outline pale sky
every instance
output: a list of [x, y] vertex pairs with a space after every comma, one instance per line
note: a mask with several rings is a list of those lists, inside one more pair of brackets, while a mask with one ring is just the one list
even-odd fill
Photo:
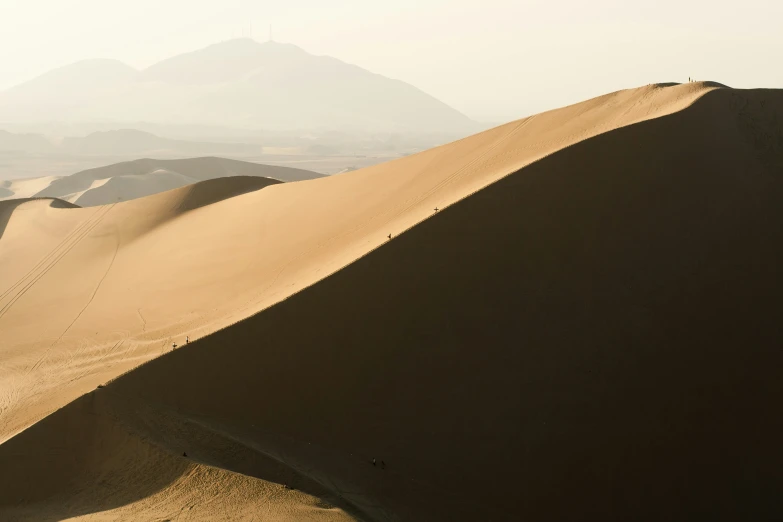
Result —
[[4, 89], [56, 67], [86, 58], [115, 58], [140, 69], [165, 58], [239, 36], [252, 22], [254, 39], [265, 41], [272, 23], [275, 41], [294, 43], [312, 54], [329, 55], [383, 75], [409, 82], [479, 121], [503, 122], [615, 90], [656, 82], [687, 81], [688, 76], [717, 81], [736, 87], [783, 87], [783, 71], [779, 60], [783, 53], [783, 0], [643, 0], [251, 0], [0, 0], [0, 89]]

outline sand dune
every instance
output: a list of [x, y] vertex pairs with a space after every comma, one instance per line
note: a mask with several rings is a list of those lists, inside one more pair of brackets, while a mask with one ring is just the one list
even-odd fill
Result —
[[99, 206], [108, 202], [131, 200], [196, 183], [196, 179], [163, 169], [159, 169], [146, 174], [128, 175], [94, 180], [86, 189], [70, 194], [63, 195], [61, 199], [75, 203], [82, 207]]
[[[295, 184], [279, 184], [200, 206], [199, 184], [111, 206], [60, 210], [32, 202], [13, 209], [0, 242], [0, 327], [3, 337], [0, 394], [0, 434], [9, 439], [0, 446], [0, 513], [19, 519], [174, 517], [197, 519], [259, 515], [292, 519], [433, 520], [777, 518], [783, 465], [777, 407], [783, 395], [777, 299], [783, 285], [778, 268], [783, 253], [774, 238], [783, 223], [779, 209], [783, 96], [778, 91], [737, 91], [699, 83], [623, 91], [509, 124], [437, 149], [375, 167]], [[155, 359], [95, 391], [96, 385], [151, 359]], [[168, 354], [187, 334], [198, 341]]]
[[7, 180], [0, 181], [0, 201], [11, 199], [22, 199], [31, 198], [50, 185], [54, 181], [60, 178], [60, 176], [45, 176], [35, 178]]
[[53, 197], [72, 202], [83, 207], [104, 205], [135, 199], [210, 179], [234, 176], [257, 176], [282, 181], [297, 181], [322, 177], [317, 173], [301, 169], [266, 165], [222, 158], [206, 157], [174, 160], [141, 159], [78, 172], [69, 176], [38, 178], [4, 182], [9, 194], [0, 194], [0, 200], [29, 197]]
[[22, 198], [6, 201], [0, 201], [0, 238], [2, 237], [6, 226], [13, 212], [19, 210], [24, 204], [24, 210], [28, 210], [30, 206], [36, 208], [35, 212], [40, 213], [42, 208], [78, 208], [78, 206], [66, 201], [54, 198]]

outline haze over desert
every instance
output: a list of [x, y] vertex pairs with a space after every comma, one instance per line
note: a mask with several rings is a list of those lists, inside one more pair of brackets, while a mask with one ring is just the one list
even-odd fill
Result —
[[[243, 24], [242, 38], [192, 47], [191, 27], [212, 31], [232, 9], [257, 21], [262, 12], [250, 2], [199, 0], [187, 8], [162, 1], [157, 14], [171, 21], [170, 37], [151, 36], [163, 57], [144, 63], [149, 49], [127, 40], [128, 62], [81, 57], [0, 92], [0, 521], [234, 520], [307, 521], [769, 520], [783, 517], [781, 269], [783, 265], [783, 91], [684, 78], [624, 88], [496, 125], [471, 117], [409, 83], [288, 43], [255, 40]], [[631, 13], [617, 15], [605, 6], [578, 23], [562, 19], [563, 35], [609, 24], [639, 28], [639, 39], [628, 44], [645, 58], [644, 20]], [[492, 23], [509, 38], [504, 23], [473, 9], [433, 2], [403, 6], [428, 25], [435, 13], [452, 16], [454, 25]], [[505, 114], [503, 88], [475, 81], [479, 73], [460, 66], [465, 85], [444, 90], [470, 107], [474, 89], [485, 89], [485, 113]], [[620, 83], [634, 76], [596, 60], [594, 73], [552, 88], [578, 96], [585, 83], [604, 85], [608, 73]], [[354, 16], [373, 27], [392, 15], [347, 1], [333, 5], [335, 19]], [[490, 0], [499, 15], [555, 16], [549, 9]], [[114, 20], [96, 6], [81, 20], [57, 10], [83, 32]], [[308, 10], [268, 3], [270, 13], [308, 26]], [[422, 56], [404, 55], [415, 72], [433, 52], [422, 47]], [[359, 23], [356, 34], [380, 53], [379, 43]], [[432, 74], [455, 75], [445, 53]], [[76, 54], [82, 35], [57, 40]], [[526, 64], [505, 64], [512, 85]], [[121, 48], [124, 29], [118, 27], [106, 48]], [[152, 13], [153, 5], [142, 0], [126, 13]], [[432, 42], [449, 42], [458, 37], [431, 29]], [[48, 63], [30, 43], [29, 63]], [[329, 35], [322, 44], [336, 46], [346, 35]], [[21, 21], [27, 14], [21, 1], [14, 11]], [[727, 63], [726, 76], [741, 74]]]

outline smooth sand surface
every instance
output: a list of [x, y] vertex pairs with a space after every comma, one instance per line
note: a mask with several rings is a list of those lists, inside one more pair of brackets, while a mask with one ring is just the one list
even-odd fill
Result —
[[[425, 153], [359, 171], [295, 184], [275, 184], [237, 195], [214, 193], [237, 180], [217, 180], [114, 205], [87, 209], [55, 208], [41, 200], [14, 207], [0, 240], [0, 436], [7, 440], [0, 446], [0, 513], [11, 519], [52, 520], [79, 516], [102, 519], [223, 518], [278, 520], [439, 520], [765, 518], [780, 517], [783, 455], [778, 407], [783, 397], [778, 298], [781, 293], [781, 141], [776, 115], [783, 107], [778, 91], [738, 91], [696, 83], [624, 91], [512, 123]], [[95, 386], [152, 359], [102, 388]], [[170, 352], [189, 335], [194, 342]]]

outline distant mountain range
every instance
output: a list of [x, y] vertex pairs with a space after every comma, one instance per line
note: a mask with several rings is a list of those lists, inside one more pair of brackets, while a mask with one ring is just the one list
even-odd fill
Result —
[[0, 94], [0, 122], [24, 123], [37, 122], [132, 122], [145, 121], [160, 124], [212, 125], [253, 129], [331, 129], [369, 131], [470, 133], [481, 127], [463, 114], [407, 83], [387, 78], [327, 56], [314, 56], [293, 45], [274, 42], [259, 43], [249, 38], [225, 42], [165, 60], [141, 71], [114, 60], [88, 60], [54, 70]]
[[239, 143], [211, 143], [169, 139], [160, 137], [150, 133], [131, 129], [122, 129], [111, 131], [96, 132], [84, 137], [65, 137], [61, 142], [61, 148], [73, 154], [120, 155], [130, 155], [153, 154], [159, 152], [169, 152], [187, 155], [220, 154], [259, 154], [263, 151], [261, 144]]
[[17, 134], [8, 132], [4, 130], [0, 130], [0, 153], [14, 152], [33, 153], [47, 153], [56, 151], [57, 147], [50, 141], [43, 136], [36, 134]]
[[65, 137], [61, 139], [53, 140], [38, 134], [17, 134], [0, 130], [0, 153], [32, 153], [36, 154], [65, 153], [74, 155], [119, 156], [129, 156], [154, 155], [162, 153], [186, 156], [193, 156], [214, 154], [257, 155], [262, 153], [263, 148], [261, 144], [245, 143], [218, 143], [168, 139], [147, 132], [131, 129], [95, 132], [83, 137]]

